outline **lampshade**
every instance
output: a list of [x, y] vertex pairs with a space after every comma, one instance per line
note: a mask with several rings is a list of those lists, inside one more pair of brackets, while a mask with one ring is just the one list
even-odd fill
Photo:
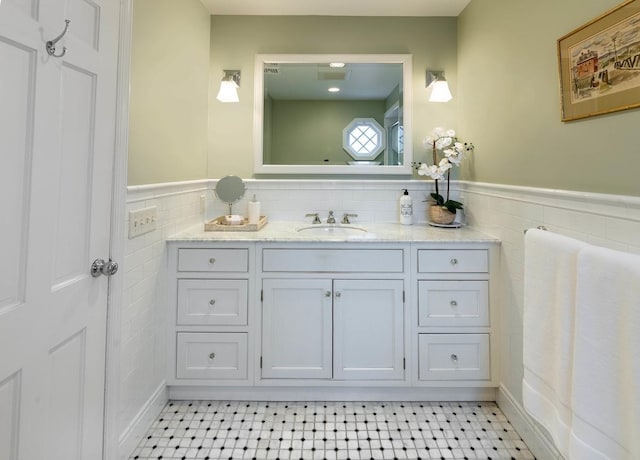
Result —
[[216, 98], [220, 101], [226, 103], [232, 103], [239, 102], [238, 92], [237, 94], [238, 85], [232, 80], [228, 81], [221, 81], [219, 91]]
[[447, 102], [452, 99], [452, 95], [449, 89], [448, 84], [445, 80], [436, 80], [432, 85], [432, 91], [428, 101], [433, 102]]
[[240, 78], [240, 70], [223, 70], [224, 73], [216, 99], [224, 103], [237, 103], [239, 100], [237, 89], [239, 88]]
[[426, 75], [426, 85], [428, 89], [431, 89], [431, 93], [429, 97], [429, 102], [447, 102], [451, 100], [452, 96], [448, 86], [448, 84], [444, 76], [444, 71], [438, 70], [427, 70]]

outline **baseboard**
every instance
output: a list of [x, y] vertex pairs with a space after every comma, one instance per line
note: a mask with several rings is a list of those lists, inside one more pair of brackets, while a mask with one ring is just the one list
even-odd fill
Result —
[[517, 431], [529, 449], [538, 460], [553, 460], [562, 459], [561, 455], [552, 442], [545, 434], [539, 426], [526, 412], [522, 406], [518, 403], [510, 392], [502, 384], [498, 389], [497, 403], [500, 408], [516, 431]]
[[143, 406], [120, 436], [119, 435], [118, 460], [124, 460], [128, 459], [152, 424], [166, 404], [168, 400], [168, 393], [165, 381], [163, 381]]
[[277, 401], [496, 401], [496, 388], [383, 388], [351, 387], [332, 388], [324, 387], [271, 387], [267, 388], [247, 387], [177, 386], [168, 386], [169, 399], [176, 400], [244, 400]]

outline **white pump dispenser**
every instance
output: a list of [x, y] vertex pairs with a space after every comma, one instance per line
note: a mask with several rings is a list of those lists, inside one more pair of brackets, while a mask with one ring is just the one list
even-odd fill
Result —
[[407, 189], [404, 189], [404, 193], [400, 198], [400, 214], [399, 219], [401, 224], [406, 225], [412, 225], [413, 215], [412, 197], [408, 193]]
[[256, 194], [253, 195], [253, 200], [248, 203], [248, 224], [257, 224], [260, 218], [260, 202], [256, 200]]

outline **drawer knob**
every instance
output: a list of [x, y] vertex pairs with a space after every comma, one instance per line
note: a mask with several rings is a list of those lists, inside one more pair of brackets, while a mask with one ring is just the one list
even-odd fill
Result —
[[457, 307], [458, 304], [456, 300], [451, 300], [450, 303], [451, 307]]
[[209, 264], [211, 265], [215, 264], [216, 260], [215, 258], [209, 258]]
[[455, 265], [454, 266], [458, 264], [458, 260], [456, 258], [452, 258], [450, 261], [451, 265]]
[[209, 302], [209, 304], [212, 308], [215, 305], [216, 301], [215, 299], [211, 299]]
[[212, 360], [215, 358], [215, 353], [213, 352], [212, 351], [209, 355], [209, 359]]
[[455, 354], [451, 354], [451, 360], [455, 363], [457, 363], [458, 359], [458, 356]]

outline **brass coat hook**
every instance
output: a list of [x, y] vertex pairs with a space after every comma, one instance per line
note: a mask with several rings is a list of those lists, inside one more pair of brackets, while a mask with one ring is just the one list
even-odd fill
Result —
[[46, 50], [49, 55], [58, 58], [62, 57], [66, 54], [67, 48], [63, 46], [62, 52], [59, 54], [55, 54], [56, 50], [55, 46], [57, 42], [61, 40], [67, 32], [71, 21], [67, 18], [65, 21], [65, 27], [63, 31], [55, 38], [51, 40], [46, 42]]

